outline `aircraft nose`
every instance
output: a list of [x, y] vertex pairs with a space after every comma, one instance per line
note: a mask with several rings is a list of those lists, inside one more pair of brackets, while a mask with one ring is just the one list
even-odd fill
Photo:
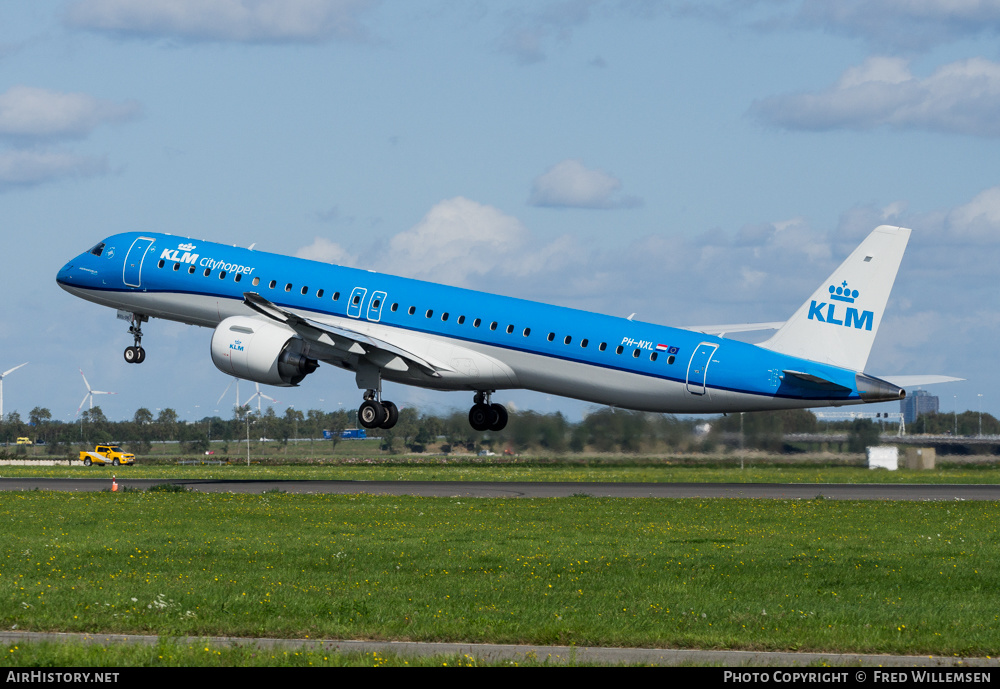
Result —
[[69, 262], [62, 267], [58, 272], [56, 278], [57, 283], [61, 285], [68, 284], [71, 280], [71, 275], [73, 266], [73, 262]]

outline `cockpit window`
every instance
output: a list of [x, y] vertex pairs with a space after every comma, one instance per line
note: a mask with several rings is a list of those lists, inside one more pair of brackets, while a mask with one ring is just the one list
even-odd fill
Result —
[[105, 247], [105, 243], [101, 242], [92, 248], [89, 252], [90, 253], [96, 256], [101, 256], [103, 251]]

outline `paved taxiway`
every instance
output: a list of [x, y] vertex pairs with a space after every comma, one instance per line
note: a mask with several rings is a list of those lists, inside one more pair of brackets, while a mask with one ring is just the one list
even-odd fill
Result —
[[[733, 667], [792, 667], [805, 665], [879, 667], [998, 667], [999, 659], [950, 656], [903, 656], [864, 654], [676, 649], [584, 647], [428, 642], [410, 642], [222, 637], [182, 637], [171, 639], [178, 644], [206, 644], [217, 647], [253, 647], [270, 650], [319, 650], [344, 653], [376, 653], [402, 656], [469, 655], [482, 661], [503, 661], [523, 662], [530, 657], [556, 666], [570, 662], [580, 664], [702, 665], [715, 664]], [[74, 642], [107, 646], [126, 643], [155, 646], [161, 638], [151, 635], [52, 633], [0, 631], [0, 643], [9, 644], [32, 642]]]
[[[417, 481], [260, 480], [164, 479], [131, 479], [126, 475], [117, 478], [120, 487], [143, 491], [154, 484], [170, 483], [203, 492], [259, 493], [276, 490], [292, 493], [407, 495], [431, 497], [540, 498], [586, 495], [594, 497], [712, 498], [811, 499], [819, 497], [842, 500], [1000, 500], [1000, 485], [952, 484], [872, 484], [662, 483]], [[0, 490], [105, 491], [111, 488], [111, 475], [104, 478], [0, 478]]]

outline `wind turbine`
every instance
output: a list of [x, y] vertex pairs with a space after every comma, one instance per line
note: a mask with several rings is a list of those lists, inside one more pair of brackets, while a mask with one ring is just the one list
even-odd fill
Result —
[[233, 377], [222, 394], [215, 405], [218, 406], [227, 393], [228, 393], [234, 382], [236, 383], [236, 402], [235, 407], [238, 408], [240, 407], [239, 385], [239, 380], [237, 377]]
[[29, 362], [26, 362], [22, 364], [6, 371], [0, 374], [0, 421], [2, 421], [4, 417], [3, 412], [3, 403], [2, 384], [3, 378], [19, 368], [21, 368]]
[[267, 395], [260, 390], [259, 383], [256, 384], [256, 393], [247, 400], [248, 406], [256, 396], [258, 403], [258, 413], [260, 416], [261, 410], [261, 398], [266, 399], [270, 401], [275, 404], [279, 404], [277, 400]]
[[77, 410], [76, 416], [78, 416], [84, 405], [89, 400], [89, 410], [93, 409], [93, 395], [110, 394], [118, 394], [115, 392], [110, 392], [93, 390], [90, 386], [81, 368], [80, 372], [88, 391]]

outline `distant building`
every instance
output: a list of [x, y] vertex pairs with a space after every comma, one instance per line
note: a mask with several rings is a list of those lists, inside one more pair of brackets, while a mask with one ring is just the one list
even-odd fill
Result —
[[907, 397], [900, 401], [900, 410], [904, 417], [905, 423], [910, 424], [914, 422], [920, 415], [939, 412], [939, 398], [921, 389], [919, 389], [911, 393], [907, 393]]

